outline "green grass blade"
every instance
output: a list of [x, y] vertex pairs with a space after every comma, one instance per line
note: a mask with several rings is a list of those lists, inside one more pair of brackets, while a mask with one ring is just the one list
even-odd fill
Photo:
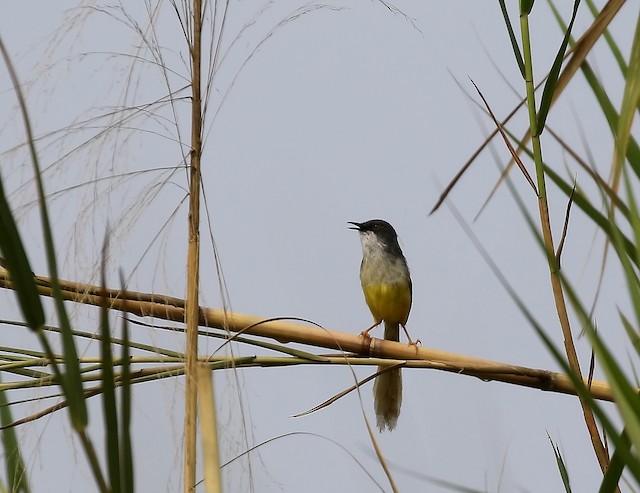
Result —
[[[30, 493], [28, 478], [24, 464], [17, 435], [14, 427], [9, 427], [2, 430], [2, 441], [4, 452], [4, 457], [6, 477], [8, 484], [8, 490], [13, 493]], [[0, 391], [0, 423], [4, 426], [13, 422], [13, 419], [8, 400], [4, 391]]]
[[569, 479], [568, 471], [567, 469], [559, 448], [552, 440], [550, 436], [547, 434], [548, 438], [553, 450], [557, 465], [563, 484], [566, 493], [570, 493], [572, 492]]
[[619, 448], [616, 448], [611, 458], [608, 469], [603, 478], [598, 493], [613, 493], [617, 490], [619, 482], [625, 467], [626, 463], [623, 457], [622, 450], [623, 447], [626, 454], [630, 454], [631, 443], [625, 429], [620, 433]]
[[16, 296], [27, 325], [33, 330], [41, 329], [45, 321], [44, 313], [33, 274], [16, 224], [5, 194], [2, 180], [0, 177], [0, 249], [4, 257], [5, 266], [10, 274]]
[[622, 370], [609, 350], [600, 337], [592, 333], [591, 339], [599, 361], [604, 371], [607, 376], [607, 380], [611, 386], [615, 402], [625, 424], [625, 428], [636, 450], [640, 450], [640, 398], [635, 388], [627, 379]]
[[637, 353], [640, 355], [640, 336], [635, 328], [631, 324], [624, 314], [618, 309], [618, 313], [629, 338]]
[[511, 45], [519, 68], [523, 79], [525, 74], [524, 69], [524, 63], [520, 48], [512, 26], [504, 0], [498, 0], [499, 2], [505, 25], [507, 29]]
[[[87, 427], [88, 418], [81, 378], [77, 352], [74, 341], [68, 317], [65, 309], [57, 274], [57, 264], [51, 226], [47, 210], [44, 189], [35, 142], [26, 103], [21, 90], [21, 86], [6, 48], [0, 37], [0, 51], [5, 62], [19, 105], [24, 125], [33, 167], [42, 226], [45, 250], [50, 273], [54, 301], [62, 330], [63, 348], [65, 359], [66, 374], [62, 376], [56, 363], [52, 363], [53, 368], [66, 396], [69, 403], [69, 410], [71, 422], [75, 431], [82, 431]], [[47, 344], [46, 348], [51, 349]]]
[[559, 48], [545, 84], [537, 117], [537, 134], [541, 135], [544, 129], [549, 110], [553, 100], [554, 93], [562, 66], [563, 61], [569, 42], [573, 25], [577, 14], [578, 8], [580, 4], [580, 0], [575, 0], [571, 19], [565, 33], [563, 40]]
[[535, 0], [520, 0], [520, 9], [521, 15], [528, 15], [530, 14], [532, 9], [535, 2]]
[[[122, 362], [121, 366], [122, 384], [121, 388], [120, 441], [122, 455], [121, 456], [121, 491], [124, 493], [133, 493], [134, 489], [134, 475], [132, 445], [130, 432], [131, 422], [131, 384], [130, 361], [130, 343], [127, 311], [123, 310], [122, 336], [121, 355]], [[125, 292], [124, 299], [127, 299], [124, 284], [124, 276], [121, 275], [121, 283]]]
[[105, 264], [106, 252], [106, 246], [103, 250], [102, 274], [101, 284], [103, 291], [100, 308], [101, 356], [102, 371], [101, 369], [102, 393], [106, 447], [106, 459], [110, 485], [112, 493], [120, 493], [121, 480], [120, 475], [120, 462], [118, 417], [116, 402], [111, 337], [109, 323], [109, 300], [106, 294]]
[[[618, 176], [620, 175], [631, 139], [631, 129], [633, 121], [640, 98], [640, 17], [639, 17], [631, 49], [629, 64], [621, 106], [620, 114], [616, 131], [616, 140], [615, 153], [613, 163], [614, 174]], [[640, 158], [633, 163], [640, 166]]]
[[[626, 168], [623, 171], [623, 176], [629, 202], [631, 219], [630, 221], [636, 244], [636, 249], [632, 258], [636, 259], [640, 258], [640, 219], [630, 178]], [[627, 280], [627, 290], [632, 301], [632, 307], [634, 308], [636, 317], [636, 323], [640, 325], [640, 282], [637, 275], [637, 270], [633, 268], [626, 259], [621, 259], [621, 263]], [[612, 216], [612, 222], [614, 221]]]

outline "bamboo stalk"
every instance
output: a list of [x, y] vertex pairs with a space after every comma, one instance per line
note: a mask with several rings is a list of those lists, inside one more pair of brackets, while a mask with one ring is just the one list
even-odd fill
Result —
[[199, 400], [200, 422], [205, 481], [205, 489], [206, 493], [220, 493], [222, 490], [222, 484], [220, 472], [220, 466], [219, 449], [217, 435], [215, 399], [213, 389], [213, 379], [211, 375], [211, 370], [205, 362], [198, 365], [199, 375], [198, 379], [199, 389]]
[[184, 493], [190, 493], [195, 490], [196, 474], [197, 404], [198, 395], [197, 378], [199, 290], [199, 270], [200, 248], [199, 228], [200, 218], [201, 159], [202, 147], [201, 56], [202, 8], [201, 0], [193, 0], [193, 32], [190, 46], [192, 70], [192, 100], [191, 104], [192, 114], [190, 164], [187, 271], [187, 285], [186, 308], [184, 315], [184, 321], [186, 325], [185, 400], [184, 447]]
[[[203, 326], [274, 339], [283, 343], [292, 342], [379, 358], [407, 361], [406, 367], [426, 367], [476, 377], [486, 381], [498, 381], [552, 392], [577, 395], [575, 387], [567, 375], [546, 370], [523, 367], [421, 346], [409, 346], [405, 344], [373, 338], [364, 339], [357, 334], [325, 329], [314, 326], [268, 319], [210, 308], [199, 308], [199, 324]], [[145, 317], [152, 317], [183, 323], [185, 308], [184, 300], [168, 296], [126, 291], [127, 301], [123, 300], [123, 291], [108, 288], [105, 294], [110, 300], [110, 308]], [[99, 287], [60, 280], [63, 298], [70, 301], [98, 306], [101, 300], [98, 294]], [[610, 387], [606, 382], [594, 380], [588, 385], [594, 398], [599, 400], [612, 401], [613, 397]], [[52, 296], [48, 278], [37, 276], [38, 288], [41, 295]], [[0, 268], [0, 288], [12, 288], [7, 271]], [[370, 364], [377, 364], [376, 359]]]
[[[547, 256], [550, 275], [550, 281], [559, 322], [563, 336], [565, 351], [569, 365], [573, 373], [582, 379], [582, 374], [572, 334], [562, 285], [559, 273], [560, 267], [558, 260], [555, 255], [555, 250], [551, 227], [546, 190], [546, 184], [540, 137], [542, 129], [538, 129], [538, 115], [536, 111], [532, 56], [530, 43], [529, 22], [529, 12], [523, 12], [520, 16], [525, 73], [525, 84], [530, 133], [536, 172], [538, 195], [537, 200], [543, 241]], [[585, 400], [579, 396], [580, 403], [585, 422], [599, 466], [604, 474], [608, 468], [609, 456], [603, 445], [593, 412]]]

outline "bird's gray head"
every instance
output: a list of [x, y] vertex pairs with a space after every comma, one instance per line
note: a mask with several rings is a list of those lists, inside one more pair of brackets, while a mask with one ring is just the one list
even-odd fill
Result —
[[386, 221], [378, 219], [373, 219], [362, 223], [354, 222], [348, 222], [354, 226], [349, 228], [360, 232], [362, 243], [364, 248], [371, 247], [376, 244], [384, 250], [391, 253], [401, 252], [397, 238], [397, 234], [394, 228]]

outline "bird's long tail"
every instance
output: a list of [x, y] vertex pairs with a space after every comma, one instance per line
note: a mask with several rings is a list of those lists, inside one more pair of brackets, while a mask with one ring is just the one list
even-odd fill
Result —
[[[376, 378], [373, 389], [374, 395], [374, 407], [377, 420], [377, 425], [381, 433], [386, 428], [391, 432], [396, 426], [400, 412], [402, 397], [402, 381], [400, 367], [383, 373]], [[399, 323], [389, 323], [385, 322], [385, 327], [384, 338], [388, 340], [399, 341]], [[384, 369], [384, 366], [379, 366], [378, 371]]]

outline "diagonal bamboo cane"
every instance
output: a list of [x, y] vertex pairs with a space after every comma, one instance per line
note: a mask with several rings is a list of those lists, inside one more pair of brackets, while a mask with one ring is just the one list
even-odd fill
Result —
[[[421, 346], [415, 346], [374, 338], [363, 338], [358, 335], [303, 324], [264, 319], [259, 317], [209, 308], [200, 308], [199, 325], [274, 339], [282, 343], [292, 342], [379, 358], [407, 361], [407, 367], [424, 367], [476, 377], [484, 381], [496, 381], [558, 393], [577, 395], [576, 389], [569, 376], [561, 373], [509, 364]], [[127, 291], [127, 300], [122, 299], [123, 291], [107, 288], [106, 295], [110, 301], [110, 308], [144, 317], [153, 317], [183, 323], [186, 303], [182, 299], [168, 296]], [[101, 299], [99, 286], [59, 280], [64, 300], [99, 306]], [[595, 400], [614, 401], [610, 387], [606, 382], [595, 380], [588, 382], [584, 380]], [[48, 277], [36, 276], [39, 293], [51, 297], [52, 291]], [[0, 268], [0, 288], [11, 288], [11, 282], [6, 270]]]

